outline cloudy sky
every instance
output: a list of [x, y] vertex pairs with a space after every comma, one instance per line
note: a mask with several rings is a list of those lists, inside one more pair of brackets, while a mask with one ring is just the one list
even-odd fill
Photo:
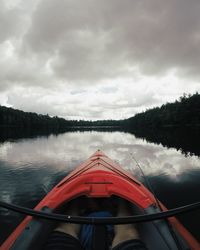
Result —
[[184, 93], [193, 93], [200, 90], [200, 0], [194, 0], [58, 0], [0, 0], [0, 104], [23, 110], [52, 115], [57, 115], [69, 119], [116, 119], [129, 117], [148, 108], [160, 105], [164, 103], [173, 101]]

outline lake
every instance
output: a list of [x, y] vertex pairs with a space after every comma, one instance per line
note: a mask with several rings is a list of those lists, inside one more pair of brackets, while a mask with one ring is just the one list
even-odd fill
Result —
[[[0, 200], [7, 202], [33, 208], [47, 193], [47, 192], [67, 174], [78, 165], [85, 160], [99, 148], [110, 157], [126, 169], [130, 171], [141, 181], [145, 184], [143, 177], [134, 159], [136, 159], [149, 181], [158, 198], [169, 208], [174, 208], [183, 205], [189, 204], [200, 200], [200, 162], [199, 155], [191, 153], [189, 148], [187, 153], [174, 147], [165, 147], [157, 141], [155, 143], [147, 141], [144, 137], [140, 138], [131, 133], [119, 131], [108, 132], [88, 131], [75, 131], [60, 134], [21, 139], [5, 139], [0, 142]], [[0, 208], [0, 219], [1, 223], [0, 232], [0, 243], [4, 240], [23, 218], [23, 216], [7, 210]], [[200, 240], [200, 232], [199, 228], [200, 214], [199, 210], [183, 215], [179, 216], [179, 218], [186, 228], [190, 230], [194, 236]], [[191, 143], [191, 150], [194, 150], [194, 145]]]

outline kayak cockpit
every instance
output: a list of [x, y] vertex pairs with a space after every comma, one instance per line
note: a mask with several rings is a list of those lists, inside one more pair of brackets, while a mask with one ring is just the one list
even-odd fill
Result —
[[[102, 151], [98, 151], [68, 175], [49, 192], [39, 204], [35, 207], [34, 211], [45, 211], [53, 216], [55, 213], [62, 214], [66, 214], [66, 208], [72, 203], [77, 202], [80, 209], [80, 216], [91, 216], [91, 212], [109, 212], [112, 217], [110, 223], [105, 219], [99, 217], [100, 222], [98, 226], [94, 223], [98, 218], [91, 218], [80, 222], [82, 217], [79, 217], [76, 223], [83, 224], [95, 224], [95, 238], [98, 242], [95, 243], [95, 250], [102, 246], [102, 242], [106, 242], [109, 234], [105, 229], [106, 225], [110, 225], [114, 217], [115, 222], [119, 216], [116, 209], [120, 200], [126, 201], [130, 207], [131, 215], [141, 216], [144, 215], [153, 215], [159, 212], [168, 211], [154, 196], [149, 190], [132, 175], [123, 169], [115, 162], [110, 159]], [[199, 243], [195, 239], [174, 217], [160, 219], [164, 217], [159, 217], [150, 221], [144, 220], [136, 225], [138, 231], [141, 239], [146, 245], [149, 250], [161, 249], [166, 250], [191, 249], [196, 250], [200, 249]], [[24, 220], [8, 238], [1, 247], [2, 250], [12, 249], [13, 250], [28, 250], [43, 249], [48, 239], [51, 232], [56, 228], [57, 224], [55, 221], [42, 218], [27, 216]], [[130, 223], [127, 217], [126, 224]], [[94, 208], [90, 206], [96, 204]], [[111, 241], [113, 236], [111, 234]], [[30, 213], [25, 214], [30, 215]]]
[[[164, 250], [175, 249], [185, 249], [189, 249], [188, 245], [178, 232], [170, 227], [166, 220], [157, 220], [149, 222], [139, 223], [136, 226], [139, 233], [141, 239], [145, 244], [149, 250], [154, 249], [160, 249]], [[33, 218], [24, 229], [23, 231], [14, 243], [11, 250], [23, 250], [44, 249], [45, 243], [47, 242], [48, 238], [52, 231], [56, 228], [57, 224], [55, 221]], [[41, 210], [50, 213], [57, 213], [64, 214], [68, 206], [75, 202], [78, 205], [81, 216], [89, 216], [94, 215], [96, 211], [98, 213], [105, 216], [105, 211], [113, 217], [117, 217], [117, 208], [120, 198], [115, 196], [108, 198], [90, 198], [83, 196], [77, 198], [72, 201], [65, 204], [60, 207], [56, 208], [54, 211], [46, 206]], [[110, 232], [106, 225], [95, 225], [93, 229], [94, 232], [92, 241], [95, 250], [102, 249], [100, 250], [106, 249], [105, 243], [111, 244], [114, 236], [114, 230], [112, 226]], [[152, 206], [146, 209], [142, 209], [138, 207], [135, 204], [128, 202], [132, 215], [150, 214], [158, 212], [159, 208]], [[82, 228], [84, 227], [82, 224]], [[104, 242], [104, 249], [103, 247]]]

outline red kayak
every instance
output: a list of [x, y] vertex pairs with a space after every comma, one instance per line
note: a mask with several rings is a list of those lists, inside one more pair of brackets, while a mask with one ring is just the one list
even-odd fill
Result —
[[[109, 158], [99, 150], [73, 171], [51, 190], [43, 200], [35, 207], [34, 211], [42, 211], [49, 214], [62, 214], [63, 208], [72, 200], [90, 199], [101, 200], [111, 200], [115, 203], [119, 197], [129, 202], [133, 208], [134, 215], [151, 215], [163, 211], [168, 211], [154, 196], [149, 190], [129, 173], [125, 171], [116, 163]], [[151, 250], [160, 249], [164, 250], [175, 249], [187, 249], [200, 250], [200, 244], [183, 226], [174, 216], [170, 218], [138, 223], [138, 228], [141, 239], [146, 244], [147, 248]], [[42, 249], [49, 234], [55, 226], [56, 221], [36, 218], [33, 216], [27, 216], [23, 221], [7, 239], [0, 248], [2, 250], [10, 249], [15, 250]], [[82, 206], [84, 208], [84, 200]]]

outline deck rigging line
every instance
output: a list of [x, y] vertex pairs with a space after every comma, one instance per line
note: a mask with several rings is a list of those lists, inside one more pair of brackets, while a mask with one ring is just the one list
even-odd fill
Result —
[[118, 217], [103, 218], [89, 217], [76, 216], [66, 215], [54, 213], [49, 213], [35, 210], [17, 205], [11, 204], [1, 201], [0, 202], [0, 207], [1, 207], [23, 214], [43, 219], [53, 220], [62, 222], [78, 224], [83, 224], [102, 225], [106, 225], [127, 224], [138, 223], [152, 221], [161, 219], [165, 219], [171, 217], [181, 214], [200, 209], [200, 202], [198, 202], [165, 211], [151, 214], [147, 214], [134, 216]]

